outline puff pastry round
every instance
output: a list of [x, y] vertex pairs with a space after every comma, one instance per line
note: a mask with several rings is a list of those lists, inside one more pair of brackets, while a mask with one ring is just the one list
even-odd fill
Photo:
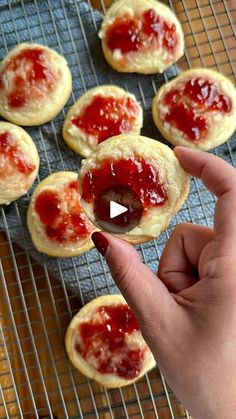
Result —
[[62, 172], [53, 173], [45, 179], [38, 185], [33, 194], [30, 203], [27, 216], [27, 222], [33, 243], [38, 250], [51, 256], [60, 257], [68, 257], [80, 255], [93, 247], [91, 235], [95, 229], [83, 212], [80, 203], [80, 195], [78, 187], [78, 174], [74, 172]]
[[77, 153], [85, 157], [95, 150], [98, 144], [104, 141], [108, 138], [122, 133], [139, 134], [143, 123], [143, 114], [142, 109], [135, 97], [135, 96], [116, 86], [110, 85], [104, 85], [92, 89], [88, 91], [76, 101], [69, 111], [66, 117], [63, 128], [63, 137], [66, 143]]
[[182, 206], [188, 194], [189, 188], [189, 177], [183, 170], [173, 152], [170, 148], [155, 140], [143, 136], [121, 135], [112, 138], [99, 145], [96, 152], [92, 153], [89, 157], [82, 162], [79, 178], [79, 182], [81, 193], [81, 203], [85, 212], [91, 221], [96, 225], [96, 215], [94, 211], [94, 203], [96, 198], [102, 190], [109, 186], [113, 187], [118, 185], [127, 186], [138, 196], [143, 206], [143, 213], [138, 225], [126, 233], [119, 235], [123, 238], [132, 243], [140, 243], [151, 240], [159, 235], [169, 224], [172, 217]]
[[160, 88], [154, 99], [152, 108], [154, 121], [158, 129], [169, 142], [175, 145], [180, 145], [190, 147], [194, 149], [209, 150], [227, 141], [236, 128], [236, 89], [229, 79], [217, 72], [207, 69], [199, 68], [184, 72], [170, 82]]
[[6, 122], [0, 122], [0, 204], [8, 204], [26, 194], [29, 189], [32, 185], [37, 175], [39, 167], [39, 158], [36, 146], [31, 138], [26, 131], [22, 128]]
[[62, 109], [70, 96], [72, 88], [72, 77], [66, 61], [63, 57], [53, 50], [42, 45], [22, 43], [13, 48], [0, 64], [0, 115], [6, 119], [16, 124], [21, 125], [31, 126], [43, 124], [53, 119]]
[[118, 0], [110, 7], [105, 16], [99, 35], [102, 41], [102, 46], [105, 58], [110, 65], [116, 70], [120, 72], [135, 72], [145, 74], [152, 74], [158, 72], [162, 73], [165, 69], [174, 63], [183, 55], [184, 49], [184, 37], [181, 25], [174, 13], [165, 5], [155, 0]]
[[[154, 358], [143, 338], [136, 320], [134, 316], [123, 297], [120, 295], [107, 295], [96, 298], [83, 307], [73, 318], [67, 330], [65, 341], [66, 349], [70, 360], [78, 370], [91, 379], [95, 380], [106, 387], [113, 388], [125, 386], [131, 384], [142, 376], [156, 365]], [[119, 344], [114, 343], [117, 336]]]

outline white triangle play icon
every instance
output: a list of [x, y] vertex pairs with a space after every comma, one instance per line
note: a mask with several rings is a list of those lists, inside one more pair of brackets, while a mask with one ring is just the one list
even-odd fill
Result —
[[129, 210], [125, 207], [113, 201], [110, 201], [110, 218], [112, 219], [128, 211]]

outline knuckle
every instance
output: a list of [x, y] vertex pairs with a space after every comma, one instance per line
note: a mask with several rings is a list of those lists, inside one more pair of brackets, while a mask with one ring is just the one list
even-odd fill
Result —
[[219, 278], [224, 278], [226, 275], [227, 270], [229, 266], [231, 266], [230, 262], [229, 261], [225, 256], [221, 255], [216, 255], [209, 260], [208, 260], [206, 264], [203, 265], [203, 268], [201, 273], [203, 278], [209, 280]]
[[220, 256], [216, 256], [210, 260], [203, 266], [202, 273], [202, 278], [206, 281], [212, 286], [211, 290], [216, 292], [218, 300], [223, 298], [229, 302], [232, 300], [236, 301], [236, 285], [235, 281], [236, 271], [236, 264], [235, 260], [232, 256], [228, 257], [222, 256], [218, 255]]
[[172, 234], [173, 235], [182, 235], [183, 232], [191, 226], [192, 226], [192, 224], [185, 222], [186, 223], [181, 223], [175, 226], [174, 230]]
[[166, 279], [166, 274], [168, 277], [169, 272], [169, 268], [164, 264], [159, 264], [157, 274], [160, 279], [161, 281], [162, 279], [162, 281]]

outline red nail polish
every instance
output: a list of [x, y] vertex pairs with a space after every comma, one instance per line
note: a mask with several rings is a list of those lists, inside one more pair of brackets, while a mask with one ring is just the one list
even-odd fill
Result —
[[109, 243], [108, 241], [102, 233], [98, 232], [94, 232], [91, 237], [93, 241], [95, 246], [97, 249], [102, 255], [103, 256], [105, 256]]

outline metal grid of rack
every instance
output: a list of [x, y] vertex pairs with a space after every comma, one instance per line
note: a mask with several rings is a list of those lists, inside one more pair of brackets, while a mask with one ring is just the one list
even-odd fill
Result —
[[[53, 276], [47, 258], [38, 260], [33, 257], [24, 242], [25, 235], [20, 200], [8, 208], [0, 208], [1, 225], [4, 232], [0, 233], [0, 418], [23, 418], [30, 419], [43, 417], [72, 418], [160, 418], [190, 418], [188, 414], [168, 387], [157, 369], [151, 372], [133, 385], [123, 389], [105, 390], [97, 384], [86, 379], [69, 364], [66, 357], [63, 343], [65, 330], [71, 318], [84, 302], [98, 295], [116, 291], [104, 261], [94, 249], [86, 255], [72, 260], [69, 268], [73, 270], [77, 293], [72, 293], [66, 286], [62, 261], [57, 260], [57, 272]], [[148, 128], [142, 132], [155, 138], [160, 137], [151, 120], [150, 108], [151, 100], [158, 86], [184, 69], [198, 66], [216, 68], [235, 81], [236, 59], [235, 55], [236, 43], [235, 35], [236, 7], [234, 0], [175, 0], [166, 2], [178, 15], [185, 33], [186, 53], [179, 63], [163, 74], [150, 77], [132, 77], [132, 86], [130, 76], [121, 77], [108, 68], [97, 45], [90, 42], [89, 26], [84, 22], [79, 0], [0, 0], [0, 53], [2, 58], [15, 43], [27, 40], [37, 42], [40, 33], [40, 41], [56, 49], [71, 60], [70, 66], [75, 80], [73, 95], [68, 107], [78, 95], [94, 85], [109, 81], [132, 89], [142, 104], [145, 112], [145, 124]], [[166, 232], [155, 241], [142, 245], [138, 249], [143, 259], [152, 269], [156, 269], [158, 259], [169, 235], [176, 224], [182, 221], [211, 225], [215, 199], [197, 180], [192, 178], [189, 198]], [[62, 112], [53, 122], [37, 130], [37, 139], [42, 145], [42, 164], [43, 168], [37, 181], [52, 171], [71, 168], [63, 158], [63, 146], [60, 136], [60, 132], [65, 112]], [[99, 16], [92, 8], [92, 4], [104, 12], [109, 0], [88, 0], [91, 30], [98, 31]], [[232, 139], [228, 143], [216, 149], [214, 153], [235, 165], [236, 141]], [[19, 240], [15, 243], [9, 214], [12, 210], [22, 231]], [[58, 155], [50, 162], [51, 151], [45, 141], [49, 131]], [[85, 47], [83, 54], [78, 50], [77, 28], [80, 28]], [[86, 66], [82, 55], [86, 53]], [[77, 160], [73, 169], [79, 164]], [[101, 65], [105, 71], [100, 71]]]

